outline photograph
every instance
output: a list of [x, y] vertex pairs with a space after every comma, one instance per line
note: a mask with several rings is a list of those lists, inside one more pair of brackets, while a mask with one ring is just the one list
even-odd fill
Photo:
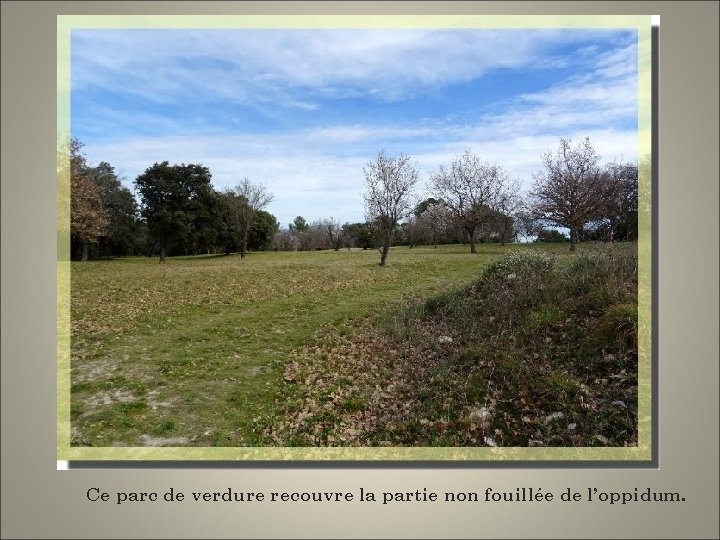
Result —
[[[651, 160], [649, 138], [649, 27], [554, 27], [400, 28], [71, 28], [66, 62], [67, 124], [58, 129], [58, 172], [69, 199], [63, 245], [68, 271], [69, 448], [75, 449], [334, 448], [377, 450], [376, 457], [391, 449], [427, 449], [434, 459], [503, 458], [503, 449], [521, 449], [511, 456], [569, 459], [650, 457], [650, 337]], [[582, 454], [587, 449], [631, 449], [627, 452]]]
[[719, 2], [693, 1], [566, 2], [424, 1], [57, 1], [0, 0], [2, 292], [0, 538], [589, 538], [718, 538], [719, 495], [719, 192]]

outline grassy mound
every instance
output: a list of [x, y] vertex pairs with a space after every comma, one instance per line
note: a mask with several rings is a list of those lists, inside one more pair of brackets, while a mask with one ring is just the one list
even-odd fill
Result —
[[349, 322], [345, 332], [318, 334], [316, 345], [299, 350], [284, 371], [289, 398], [282, 416], [267, 432], [274, 444], [294, 445], [491, 446], [631, 446], [637, 444], [637, 261], [635, 245], [617, 245], [590, 248], [564, 259], [533, 251], [512, 251], [489, 265], [480, 278], [465, 288], [415, 303], [373, 321]]

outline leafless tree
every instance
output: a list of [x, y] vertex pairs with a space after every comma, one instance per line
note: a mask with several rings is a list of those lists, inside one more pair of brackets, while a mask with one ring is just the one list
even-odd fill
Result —
[[431, 180], [438, 197], [444, 201], [452, 211], [462, 228], [471, 247], [471, 253], [476, 253], [475, 241], [477, 232], [481, 232], [492, 221], [494, 212], [499, 212], [502, 204], [514, 188], [512, 183], [505, 171], [498, 165], [483, 162], [473, 153], [466, 151], [463, 155], [455, 158], [448, 169], [442, 165], [438, 172], [432, 175]]
[[376, 223], [382, 245], [379, 249], [381, 255], [380, 266], [384, 266], [399, 221], [412, 210], [412, 191], [419, 178], [419, 172], [417, 166], [411, 162], [411, 158], [402, 154], [396, 158], [387, 156], [382, 149], [374, 161], [370, 161], [363, 169], [366, 181], [366, 191], [364, 196], [367, 222]]
[[434, 203], [428, 204], [427, 208], [419, 215], [417, 219], [427, 236], [428, 243], [431, 243], [435, 249], [441, 238], [452, 225], [452, 213], [450, 208], [442, 200]]
[[273, 238], [272, 245], [273, 250], [280, 251], [297, 251], [299, 248], [299, 238], [293, 231], [286, 229], [276, 232]]
[[324, 250], [332, 248], [331, 247], [324, 218], [319, 220], [316, 220], [309, 224], [304, 234], [305, 240], [305, 249], [312, 250]]
[[420, 216], [412, 215], [405, 222], [401, 224], [401, 228], [404, 240], [407, 242], [410, 248], [414, 247], [423, 240], [425, 240], [427, 236], [427, 231], [424, 225], [421, 221]]
[[515, 214], [514, 225], [515, 229], [520, 236], [526, 239], [537, 235], [537, 233], [541, 228], [533, 215], [531, 210], [524, 204], [517, 210]]
[[518, 214], [522, 211], [523, 203], [517, 182], [509, 181], [503, 190], [498, 199], [493, 212], [492, 227], [502, 245], [514, 239], [517, 235], [518, 231], [516, 225]]
[[331, 217], [332, 218], [320, 220], [320, 222], [327, 235], [327, 237], [330, 247], [335, 251], [339, 251], [343, 245], [345, 238], [345, 232], [340, 223]]
[[241, 248], [241, 258], [244, 258], [247, 252], [248, 237], [254, 214], [258, 211], [263, 209], [274, 199], [274, 195], [268, 191], [264, 184], [254, 183], [245, 177], [233, 190], [235, 197], [233, 210], [235, 215], [236, 222]]
[[607, 201], [614, 199], [614, 186], [601, 171], [598, 165], [600, 159], [588, 137], [574, 146], [570, 139], [561, 139], [559, 147], [555, 154], [549, 153], [543, 155], [545, 170], [534, 176], [534, 185], [531, 195], [531, 208], [535, 219], [570, 229], [571, 250], [575, 250], [575, 246], [580, 239], [586, 224], [603, 218], [607, 208]]
[[637, 238], [638, 228], [638, 194], [639, 190], [638, 181], [638, 167], [636, 163], [608, 163], [604, 170], [606, 177], [615, 196], [607, 200], [606, 219], [608, 224], [610, 240], [631, 240]]

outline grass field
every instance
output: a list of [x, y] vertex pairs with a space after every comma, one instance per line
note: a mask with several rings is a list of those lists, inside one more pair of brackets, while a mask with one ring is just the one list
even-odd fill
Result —
[[73, 445], [110, 446], [173, 445], [222, 446], [263, 444], [259, 427], [273, 414], [284, 366], [291, 351], [308, 343], [314, 332], [324, 325], [339, 323], [347, 317], [362, 317], [409, 296], [427, 296], [463, 284], [479, 274], [486, 263], [503, 252], [502, 246], [483, 246], [475, 257], [462, 246], [392, 250], [387, 268], [378, 267], [376, 251], [270, 252], [252, 254], [242, 261], [238, 256], [174, 258], [162, 265], [150, 257], [71, 264], [71, 416]]
[[[485, 244], [473, 256], [465, 246], [393, 248], [385, 268], [379, 267], [376, 251], [268, 252], [247, 256], [172, 258], [162, 266], [149, 257], [71, 264], [71, 404], [72, 446], [231, 446], [333, 444], [333, 437], [326, 428], [322, 439], [282, 432], [295, 418], [310, 418], [302, 405], [324, 399], [330, 407], [355, 419], [367, 405], [371, 396], [339, 391], [328, 399], [323, 387], [328, 380], [347, 383], [363, 374], [352, 371], [373, 369], [344, 355], [332, 340], [351, 342], [359, 335], [375, 344], [384, 342], [384, 333], [393, 333], [393, 321], [409, 306], [454, 294], [480, 277], [484, 269], [512, 248]], [[523, 251], [553, 253], [563, 260], [569, 257], [567, 246], [513, 246]], [[323, 368], [298, 386], [298, 357]], [[368, 334], [367, 320], [382, 330]], [[397, 386], [390, 373], [382, 384]], [[404, 439], [395, 444], [413, 444]]]

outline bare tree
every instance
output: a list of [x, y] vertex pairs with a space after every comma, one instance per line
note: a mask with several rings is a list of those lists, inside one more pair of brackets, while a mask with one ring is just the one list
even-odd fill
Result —
[[533, 212], [523, 204], [517, 211], [515, 214], [514, 225], [515, 229], [519, 235], [527, 240], [531, 237], [536, 236], [538, 232], [541, 228], [532, 213]]
[[330, 249], [329, 238], [328, 240], [327, 232], [323, 220], [316, 220], [309, 224], [307, 229], [304, 234], [305, 240], [305, 249], [312, 250], [321, 250]]
[[326, 232], [330, 247], [335, 251], [339, 251], [343, 245], [345, 238], [345, 232], [340, 223], [331, 217], [332, 218], [320, 220], [320, 223], [322, 227]]
[[606, 218], [608, 222], [610, 240], [632, 240], [637, 239], [638, 231], [638, 167], [636, 163], [610, 163], [605, 166], [606, 181], [611, 184], [615, 197], [607, 201]]
[[299, 238], [291, 229], [283, 229], [275, 233], [272, 242], [272, 249], [278, 251], [297, 251], [299, 247]]
[[248, 237], [253, 218], [256, 212], [265, 208], [274, 199], [274, 195], [268, 191], [264, 184], [254, 183], [245, 178], [233, 189], [235, 197], [233, 202], [234, 206], [233, 210], [241, 247], [241, 258], [244, 258], [247, 252]]
[[424, 211], [417, 218], [423, 229], [426, 233], [429, 241], [436, 249], [440, 239], [452, 225], [452, 213], [449, 207], [442, 201], [437, 201], [427, 205]]
[[410, 157], [401, 154], [396, 158], [386, 156], [382, 149], [375, 160], [369, 162], [363, 169], [366, 181], [366, 191], [364, 196], [367, 222], [376, 223], [382, 245], [379, 249], [381, 255], [380, 266], [384, 266], [399, 221], [412, 210], [412, 191], [419, 178], [419, 172], [417, 166], [412, 163]]
[[543, 156], [545, 170], [534, 176], [535, 183], [531, 195], [532, 200], [531, 204], [532, 212], [535, 218], [570, 230], [570, 249], [574, 251], [586, 224], [603, 218], [606, 211], [607, 201], [614, 199], [612, 183], [607, 181], [607, 176], [603, 175], [598, 165], [600, 158], [587, 137], [581, 142], [573, 146], [570, 139], [561, 139], [559, 148], [555, 154], [548, 153]]
[[476, 253], [475, 241], [477, 233], [492, 222], [494, 212], [499, 212], [502, 205], [514, 187], [506, 173], [500, 166], [483, 162], [473, 153], [466, 151], [463, 155], [455, 158], [448, 169], [442, 165], [438, 172], [432, 175], [431, 180], [438, 197], [449, 206], [463, 230], [471, 248], [471, 253]]
[[411, 249], [420, 243], [427, 236], [427, 232], [419, 216], [411, 215], [405, 222], [401, 224], [401, 230], [405, 241]]
[[513, 181], [509, 181], [501, 193], [494, 208], [492, 223], [493, 229], [502, 245], [516, 238], [518, 231], [516, 227], [516, 222], [519, 214], [522, 210], [523, 202], [520, 196], [519, 185]]

